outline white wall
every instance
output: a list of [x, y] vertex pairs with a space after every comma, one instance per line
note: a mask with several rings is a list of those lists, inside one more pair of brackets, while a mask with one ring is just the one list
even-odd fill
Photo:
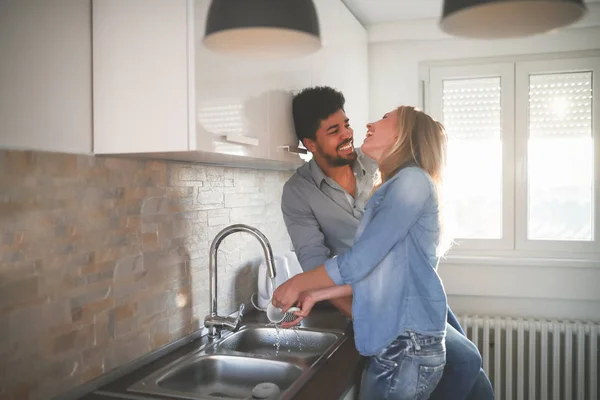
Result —
[[91, 34], [91, 0], [1, 0], [0, 7], [0, 148], [29, 149], [34, 142], [36, 149], [80, 153], [90, 153], [92, 149]]
[[398, 105], [418, 105], [419, 97], [419, 62], [430, 61], [535, 54], [600, 49], [600, 27], [566, 30], [562, 32], [529, 38], [493, 41], [449, 39], [445, 40], [417, 40], [382, 43], [370, 43], [369, 50], [370, 118], [378, 118], [386, 112]]
[[[528, 260], [525, 264], [514, 259], [491, 259], [465, 262], [455, 260], [442, 262], [440, 270], [453, 310], [458, 313], [529, 316], [600, 320], [600, 262], [595, 261], [579, 264], [569, 261]], [[600, 49], [600, 26], [567, 30], [543, 36], [515, 40], [481, 41], [452, 39], [436, 40], [407, 40], [382, 43], [371, 43], [369, 48], [370, 116], [373, 121], [398, 105], [419, 105], [419, 64], [428, 61], [520, 55]]]

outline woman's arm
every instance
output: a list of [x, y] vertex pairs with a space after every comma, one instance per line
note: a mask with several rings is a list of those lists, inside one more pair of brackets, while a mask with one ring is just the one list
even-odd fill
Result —
[[334, 283], [327, 273], [327, 272], [322, 264], [321, 266], [306, 272], [294, 276], [280, 285], [273, 294], [272, 301], [273, 305], [280, 308], [285, 312], [290, 307], [297, 302], [299, 297], [302, 292], [331, 287], [335, 287]]
[[345, 297], [352, 295], [352, 287], [349, 285], [344, 285], [340, 286], [335, 286], [319, 289], [314, 290], [306, 292], [312, 299], [315, 303], [321, 301]]
[[302, 309], [293, 313], [298, 317], [298, 318], [290, 322], [282, 324], [283, 329], [294, 326], [300, 323], [304, 318], [308, 316], [313, 307], [317, 302], [334, 299], [345, 298], [352, 295], [352, 289], [350, 285], [343, 285], [341, 286], [335, 286], [324, 288], [306, 291], [300, 294], [297, 305]]
[[361, 236], [347, 252], [340, 256], [328, 260], [322, 265], [308, 272], [297, 275], [280, 286], [274, 293], [272, 301], [274, 305], [281, 308], [285, 311], [298, 301], [300, 294], [304, 291], [329, 287], [336, 285], [353, 284], [361, 280], [373, 270], [397, 243], [405, 238], [409, 230], [418, 219], [434, 196], [434, 190], [426, 172], [418, 168], [407, 168], [400, 171], [394, 182], [390, 182], [373, 218], [367, 225]]
[[349, 251], [338, 257], [327, 260], [324, 265], [328, 275], [336, 285], [353, 284], [361, 280], [371, 272], [386, 256], [394, 246], [405, 238], [411, 228], [418, 220], [429, 205], [436, 201], [433, 184], [426, 172], [419, 168], [410, 167], [401, 170], [394, 179], [386, 188], [380, 203], [374, 213], [373, 218], [369, 221], [361, 235]]

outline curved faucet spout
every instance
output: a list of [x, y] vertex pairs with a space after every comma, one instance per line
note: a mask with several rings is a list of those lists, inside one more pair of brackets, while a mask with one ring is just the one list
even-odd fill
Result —
[[[274, 259], [272, 249], [270, 243], [264, 234], [257, 229], [244, 224], [235, 224], [227, 227], [220, 231], [215, 237], [210, 247], [209, 262], [210, 288], [210, 314], [211, 320], [218, 316], [217, 297], [217, 256], [219, 246], [224, 239], [231, 234], [238, 232], [245, 232], [254, 236], [262, 246], [269, 275], [273, 280], [276, 276], [276, 272], [274, 264]], [[209, 336], [218, 338], [219, 334], [217, 328], [213, 323], [209, 328]]]

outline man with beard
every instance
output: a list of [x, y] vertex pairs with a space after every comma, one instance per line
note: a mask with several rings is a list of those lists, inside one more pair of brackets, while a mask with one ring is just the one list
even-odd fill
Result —
[[[282, 209], [285, 222], [300, 264], [305, 271], [318, 267], [327, 259], [344, 252], [352, 246], [354, 236], [373, 186], [373, 180], [377, 167], [375, 161], [354, 150], [353, 131], [344, 110], [345, 100], [343, 94], [329, 87], [307, 88], [293, 98], [293, 119], [298, 138], [313, 155], [311, 160], [297, 170], [284, 186], [282, 200]], [[351, 297], [331, 300], [339, 310], [350, 317], [352, 308]]]
[[[355, 149], [353, 141], [353, 131], [344, 110], [345, 100], [343, 94], [330, 87], [315, 87], [305, 89], [295, 96], [292, 103], [294, 124], [297, 137], [312, 154], [314, 158], [297, 170], [284, 186], [282, 198], [282, 209], [284, 220], [299, 262], [305, 272], [321, 265], [328, 259], [344, 253], [352, 247], [356, 231], [371, 193], [377, 166], [376, 162]], [[454, 399], [453, 390], [457, 385], [473, 385], [460, 381], [461, 371], [481, 368], [481, 356], [474, 345], [460, 336], [465, 334], [452, 311], [448, 308], [448, 323], [458, 331], [456, 335], [447, 335], [446, 341], [447, 355], [443, 377], [430, 399]], [[469, 399], [486, 400], [494, 398], [493, 389], [484, 371], [480, 369], [479, 375], [469, 394]], [[329, 300], [332, 304], [348, 317], [352, 317], [352, 297]], [[325, 275], [323, 279], [327, 281], [329, 277]]]

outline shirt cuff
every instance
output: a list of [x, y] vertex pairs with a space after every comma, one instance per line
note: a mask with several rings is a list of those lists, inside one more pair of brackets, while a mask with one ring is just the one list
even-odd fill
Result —
[[327, 272], [329, 276], [334, 282], [337, 286], [345, 284], [340, 273], [337, 260], [337, 257], [325, 261], [324, 265]]

